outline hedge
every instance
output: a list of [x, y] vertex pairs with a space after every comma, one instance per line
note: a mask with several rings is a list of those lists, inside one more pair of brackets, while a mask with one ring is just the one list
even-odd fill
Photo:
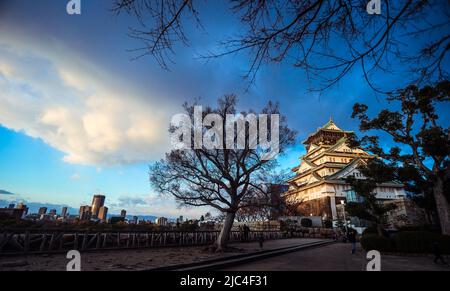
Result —
[[300, 222], [301, 226], [304, 227], [312, 227], [312, 220], [308, 218], [302, 218]]
[[393, 242], [392, 239], [385, 237], [380, 236], [376, 234], [370, 233], [362, 236], [360, 241], [363, 248], [368, 251], [369, 250], [377, 250], [381, 252], [390, 252], [395, 251], [395, 247]]
[[366, 250], [377, 250], [383, 252], [417, 253], [433, 253], [433, 244], [438, 243], [441, 252], [445, 254], [450, 254], [450, 236], [444, 236], [437, 233], [422, 231], [403, 231], [390, 238], [386, 237], [381, 237], [376, 234], [369, 233], [362, 236], [361, 241], [362, 247]]
[[412, 253], [433, 253], [433, 243], [438, 243], [439, 246], [442, 253], [450, 254], [450, 236], [444, 236], [437, 233], [421, 231], [405, 231], [397, 234], [394, 239], [395, 241], [396, 247], [399, 252]]

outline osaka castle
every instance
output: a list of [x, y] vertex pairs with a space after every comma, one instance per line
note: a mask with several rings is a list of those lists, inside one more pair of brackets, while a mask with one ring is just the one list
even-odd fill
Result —
[[[369, 159], [376, 158], [359, 148], [350, 148], [347, 144], [349, 138], [354, 132], [340, 129], [330, 117], [330, 121], [310, 135], [303, 142], [306, 149], [306, 154], [300, 158], [300, 165], [292, 169], [297, 174], [289, 180], [289, 187], [285, 195], [286, 202], [293, 201], [300, 202], [299, 212], [306, 216], [320, 216], [325, 220], [335, 220], [341, 217], [342, 208], [341, 201], [348, 202], [355, 202], [359, 199], [344, 178], [352, 176], [358, 179], [365, 179], [358, 169], [360, 165], [364, 165]], [[396, 199], [403, 199], [406, 195], [402, 184], [391, 182], [380, 184], [376, 189], [376, 197], [381, 201], [391, 202]]]

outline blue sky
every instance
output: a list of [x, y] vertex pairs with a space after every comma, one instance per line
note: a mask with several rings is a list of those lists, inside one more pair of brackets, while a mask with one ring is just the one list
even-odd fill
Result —
[[[9, 191], [15, 194], [0, 194], [0, 202], [9, 200], [59, 204], [66, 204], [76, 208], [82, 204], [89, 204], [93, 193], [101, 192], [107, 195], [106, 203], [114, 214], [124, 207], [131, 214], [197, 217], [208, 209], [178, 209], [171, 197], [160, 198], [148, 184], [148, 165], [169, 150], [167, 128], [171, 116], [181, 111], [181, 104], [200, 96], [206, 104], [227, 93], [238, 93], [241, 108], [260, 108], [269, 100], [279, 100], [282, 112], [287, 115], [289, 124], [299, 132], [298, 142], [279, 162], [284, 168], [296, 166], [303, 149], [299, 142], [311, 132], [328, 121], [330, 114], [341, 128], [357, 131], [357, 123], [350, 118], [352, 105], [356, 102], [366, 102], [374, 110], [384, 105], [366, 85], [359, 70], [355, 70], [332, 89], [322, 94], [309, 93], [305, 76], [287, 64], [267, 65], [259, 72], [255, 84], [246, 92], [247, 82], [241, 78], [247, 67], [247, 56], [243, 54], [227, 57], [207, 63], [196, 58], [200, 54], [214, 48], [218, 41], [239, 31], [226, 4], [217, 1], [214, 6], [199, 7], [206, 31], [196, 32], [187, 30], [191, 37], [191, 47], [179, 47], [170, 71], [162, 70], [151, 57], [131, 61], [133, 55], [127, 50], [139, 47], [140, 43], [127, 37], [127, 28], [136, 25], [136, 20], [126, 15], [115, 16], [110, 11], [111, 1], [82, 1], [82, 16], [68, 16], [65, 11], [66, 1], [56, 0], [0, 0], [0, 189]], [[395, 81], [400, 86], [404, 85], [400, 78]]]

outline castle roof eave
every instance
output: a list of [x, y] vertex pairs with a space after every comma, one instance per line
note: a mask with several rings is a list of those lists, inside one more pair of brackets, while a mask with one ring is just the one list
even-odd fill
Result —
[[346, 131], [342, 130], [326, 129], [320, 128], [316, 130], [317, 131], [309, 135], [308, 136], [305, 140], [302, 141], [302, 144], [307, 145], [311, 144], [312, 142], [309, 140], [321, 131], [335, 132], [339, 132], [349, 134], [354, 134], [354, 131]]

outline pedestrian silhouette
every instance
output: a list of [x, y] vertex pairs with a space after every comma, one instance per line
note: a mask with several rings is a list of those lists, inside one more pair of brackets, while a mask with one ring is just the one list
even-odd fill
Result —
[[352, 244], [352, 248], [351, 253], [354, 254], [355, 254], [356, 250], [356, 231], [352, 229], [353, 230], [349, 230], [347, 236], [348, 241]]
[[258, 240], [260, 249], [263, 249], [264, 237], [262, 231], [260, 234], [259, 232]]
[[438, 242], [434, 241], [432, 245], [432, 250], [435, 257], [434, 259], [434, 263], [437, 264], [438, 264], [438, 260], [439, 261], [443, 264], [447, 265], [448, 264], [444, 259], [442, 255], [440, 246]]
[[249, 235], [250, 229], [245, 223], [243, 227], [244, 231], [244, 241], [248, 241], [249, 239]]

